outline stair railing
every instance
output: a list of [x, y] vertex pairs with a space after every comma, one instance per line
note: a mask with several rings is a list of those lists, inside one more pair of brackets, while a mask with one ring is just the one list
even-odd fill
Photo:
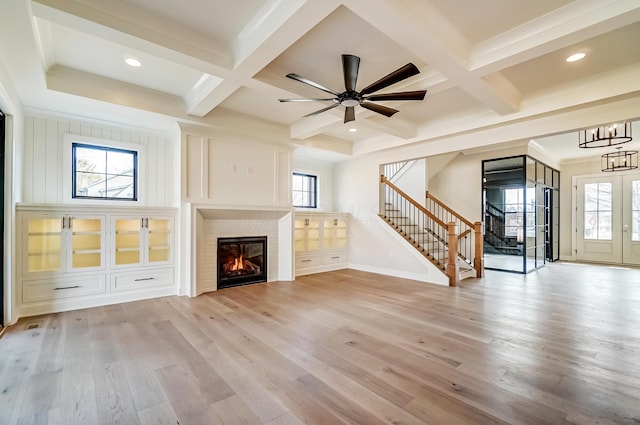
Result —
[[449, 223], [451, 222], [455, 223], [458, 229], [458, 257], [476, 270], [476, 277], [482, 277], [484, 268], [483, 263], [483, 242], [482, 223], [468, 220], [434, 196], [428, 191], [426, 191], [425, 204], [426, 209], [433, 215], [439, 218], [441, 221]]
[[410, 197], [388, 180], [385, 176], [381, 174], [380, 179], [381, 198], [379, 215], [391, 225], [407, 240], [411, 243], [448, 276], [450, 286], [456, 286], [458, 279], [458, 266], [455, 255], [447, 255], [447, 251], [458, 252], [458, 245], [459, 237], [457, 224], [453, 222], [446, 223]]

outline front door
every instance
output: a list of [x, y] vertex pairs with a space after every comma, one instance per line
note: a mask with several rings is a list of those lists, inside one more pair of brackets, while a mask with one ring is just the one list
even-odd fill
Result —
[[623, 177], [623, 217], [622, 221], [623, 263], [633, 265], [640, 265], [640, 175], [628, 175]]
[[632, 175], [610, 175], [599, 177], [577, 178], [577, 216], [576, 259], [581, 260], [636, 265], [640, 265], [640, 174]]

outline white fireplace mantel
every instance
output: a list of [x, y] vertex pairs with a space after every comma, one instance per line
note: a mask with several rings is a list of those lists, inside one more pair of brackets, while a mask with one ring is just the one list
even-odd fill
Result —
[[294, 279], [293, 226], [293, 209], [264, 206], [239, 206], [187, 203], [182, 235], [189, 235], [184, 242], [181, 254], [184, 286], [180, 290], [185, 295], [196, 296], [206, 292], [217, 290], [217, 275], [213, 272], [217, 237], [255, 236], [257, 233], [269, 235], [269, 252], [268, 281], [290, 281]]

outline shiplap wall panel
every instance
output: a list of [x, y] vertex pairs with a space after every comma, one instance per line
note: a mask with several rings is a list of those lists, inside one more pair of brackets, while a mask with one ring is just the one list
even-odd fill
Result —
[[32, 186], [33, 195], [32, 195], [34, 202], [46, 202], [46, 160], [46, 120], [42, 119], [34, 119], [33, 124], [33, 133], [34, 137], [33, 142], [33, 151], [34, 155], [33, 160], [33, 167], [32, 171], [33, 175], [33, 188]]
[[64, 169], [65, 159], [65, 135], [78, 135], [102, 140], [127, 144], [144, 148], [144, 157], [140, 165], [143, 174], [140, 189], [144, 206], [174, 206], [177, 201], [172, 180], [178, 169], [177, 159], [173, 155], [172, 142], [168, 137], [162, 134], [147, 133], [92, 123], [54, 118], [26, 116], [25, 121], [23, 166], [24, 164], [24, 186], [23, 201], [30, 203], [61, 204], [69, 202], [64, 196], [65, 173], [69, 171]]
[[31, 198], [26, 195], [32, 196], [33, 191], [33, 185], [34, 177], [32, 172], [33, 168], [34, 151], [33, 146], [34, 135], [33, 132], [33, 118], [25, 115], [24, 120], [24, 125], [25, 127], [24, 132], [23, 159], [25, 172], [23, 176], [23, 190], [24, 192], [22, 198], [25, 202], [33, 202]]
[[58, 176], [58, 151], [58, 124], [57, 120], [47, 119], [45, 127], [46, 128], [45, 149], [45, 170], [46, 178], [44, 186], [45, 186], [45, 203], [58, 203], [58, 189], [60, 185], [57, 180]]

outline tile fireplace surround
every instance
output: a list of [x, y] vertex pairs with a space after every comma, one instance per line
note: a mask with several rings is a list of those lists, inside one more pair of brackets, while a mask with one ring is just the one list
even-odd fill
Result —
[[267, 258], [267, 281], [288, 281], [293, 280], [293, 258], [292, 229], [293, 211], [289, 209], [270, 209], [254, 207], [238, 208], [218, 208], [208, 205], [191, 205], [191, 219], [188, 225], [191, 238], [187, 247], [186, 260], [188, 281], [192, 285], [184, 291], [187, 295], [195, 296], [205, 292], [217, 290], [217, 238], [259, 236], [266, 235], [268, 239]]

